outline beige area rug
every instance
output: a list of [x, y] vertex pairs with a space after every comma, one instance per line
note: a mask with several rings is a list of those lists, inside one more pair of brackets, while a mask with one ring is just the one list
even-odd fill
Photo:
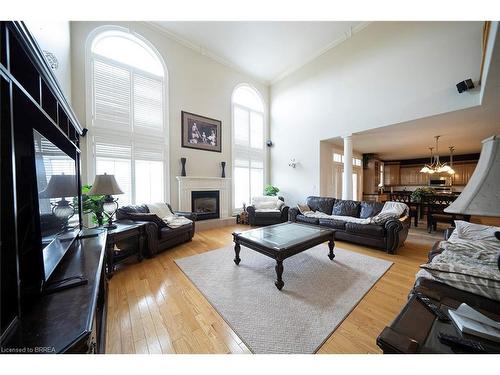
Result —
[[233, 261], [234, 251], [232, 246], [181, 259], [175, 261], [182, 270], [250, 349], [253, 353], [314, 353], [326, 340], [376, 282], [392, 266], [391, 262], [337, 248], [335, 250], [336, 257], [330, 261], [326, 244], [322, 244], [285, 260], [283, 278], [285, 285], [281, 292], [273, 285], [276, 278], [274, 260], [242, 246], [240, 255], [241, 263], [237, 267]]

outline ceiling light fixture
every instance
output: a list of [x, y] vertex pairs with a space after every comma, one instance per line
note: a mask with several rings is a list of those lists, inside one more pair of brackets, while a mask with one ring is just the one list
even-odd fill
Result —
[[435, 149], [436, 151], [434, 155], [433, 152], [434, 147], [429, 147], [431, 154], [430, 163], [425, 165], [420, 171], [422, 173], [434, 174], [435, 173], [444, 173], [453, 174], [456, 172], [452, 168], [452, 155], [454, 150], [454, 146], [450, 146], [450, 162], [451, 166], [446, 163], [441, 163], [439, 157], [439, 141], [440, 135], [434, 137], [436, 141]]

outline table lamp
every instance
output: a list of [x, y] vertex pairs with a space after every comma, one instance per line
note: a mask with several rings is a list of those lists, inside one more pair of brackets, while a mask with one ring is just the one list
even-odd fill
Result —
[[55, 216], [63, 222], [63, 231], [69, 231], [68, 223], [69, 219], [74, 215], [75, 209], [72, 202], [66, 200], [66, 197], [75, 197], [78, 193], [75, 175], [66, 175], [63, 173], [60, 175], [52, 175], [45, 189], [39, 193], [39, 198], [61, 198], [57, 203], [51, 203], [53, 216]]
[[117, 199], [113, 198], [112, 195], [125, 194], [118, 185], [114, 176], [105, 173], [102, 175], [96, 175], [94, 182], [91, 189], [88, 193], [88, 195], [104, 195], [104, 196], [101, 202], [102, 211], [108, 218], [108, 223], [104, 227], [108, 229], [115, 229], [117, 226], [113, 224], [112, 219], [118, 207]]
[[455, 213], [467, 215], [472, 215], [500, 217], [500, 136], [494, 135], [482, 141], [482, 148], [479, 160], [474, 172], [466, 186], [456, 200], [447, 207], [444, 211], [448, 213]]

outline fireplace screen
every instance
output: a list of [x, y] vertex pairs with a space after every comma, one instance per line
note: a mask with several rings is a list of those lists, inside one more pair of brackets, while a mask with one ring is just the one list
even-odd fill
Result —
[[219, 191], [192, 191], [192, 212], [196, 214], [197, 220], [203, 220], [210, 219], [219, 218]]

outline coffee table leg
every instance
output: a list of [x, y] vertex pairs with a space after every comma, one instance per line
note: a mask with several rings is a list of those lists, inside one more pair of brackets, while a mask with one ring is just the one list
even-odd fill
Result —
[[279, 291], [280, 290], [283, 288], [284, 284], [283, 279], [282, 281], [283, 267], [283, 262], [282, 260], [278, 260], [277, 259], [275, 268], [277, 276], [277, 280], [275, 283], [275, 284]]
[[334, 252], [333, 254], [334, 244], [335, 246], [333, 238], [329, 240], [328, 244], [329, 250], [329, 252], [328, 256], [330, 260], [333, 260], [335, 256]]
[[240, 265], [239, 264], [241, 260], [239, 256], [240, 252], [240, 248], [241, 248], [239, 243], [237, 242], [235, 242], [235, 246], [234, 248], [235, 252], [235, 256], [234, 261], [236, 265]]

